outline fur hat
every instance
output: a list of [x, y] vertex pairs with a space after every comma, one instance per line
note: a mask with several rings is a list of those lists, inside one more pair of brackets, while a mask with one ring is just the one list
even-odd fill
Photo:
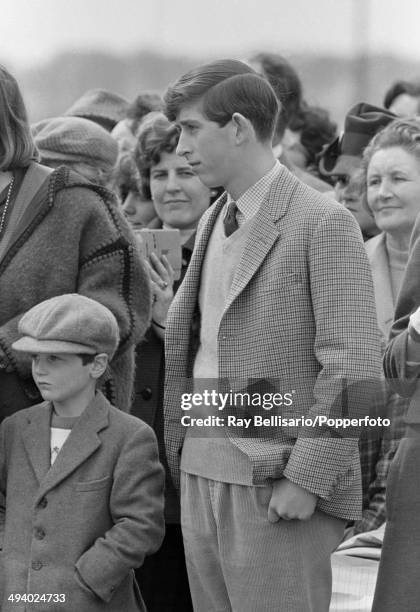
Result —
[[69, 116], [82, 117], [97, 123], [109, 131], [111, 131], [116, 124], [127, 116], [127, 111], [130, 105], [128, 101], [120, 95], [101, 89], [92, 89], [87, 91], [78, 99], [73, 104], [63, 115]]
[[32, 353], [52, 353], [91, 354], [106, 353], [111, 360], [119, 343], [119, 331], [116, 319], [112, 312], [99, 302], [79, 294], [64, 294], [41, 302], [26, 312], [20, 320], [18, 326], [18, 330], [22, 337], [11, 345], [17, 351]]
[[360, 167], [362, 158], [363, 151], [375, 134], [391, 122], [397, 116], [388, 110], [365, 103], [359, 103], [352, 107], [346, 115], [344, 131], [341, 137], [328, 144], [323, 150], [320, 156], [319, 167], [321, 174], [328, 176], [335, 175], [344, 175], [356, 167]]
[[36, 145], [39, 150], [42, 160], [50, 160], [68, 162], [82, 162], [99, 167], [105, 171], [111, 171], [115, 165], [118, 154], [118, 146], [116, 142], [106, 130], [93, 122], [79, 117], [57, 117], [40, 121], [32, 126], [32, 131]]

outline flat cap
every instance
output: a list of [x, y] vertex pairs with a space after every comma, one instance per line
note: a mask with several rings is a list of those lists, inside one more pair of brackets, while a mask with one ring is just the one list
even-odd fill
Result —
[[18, 351], [33, 353], [58, 353], [91, 354], [106, 353], [111, 359], [115, 352], [119, 342], [119, 331], [116, 318], [110, 310], [99, 302], [79, 294], [64, 294], [44, 301], [38, 304], [25, 313], [19, 321], [18, 330], [22, 337], [12, 344], [12, 348]]

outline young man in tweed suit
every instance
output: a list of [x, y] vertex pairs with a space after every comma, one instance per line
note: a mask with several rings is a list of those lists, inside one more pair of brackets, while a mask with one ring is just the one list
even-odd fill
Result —
[[[245, 428], [232, 426], [186, 427], [180, 396], [188, 390], [223, 389], [286, 392], [296, 392], [286, 416], [355, 416], [371, 399], [364, 383], [380, 375], [380, 354], [372, 283], [359, 229], [350, 213], [300, 182], [275, 160], [270, 145], [279, 107], [271, 86], [244, 63], [225, 59], [190, 71], [169, 88], [165, 97], [168, 117], [180, 124], [181, 134], [177, 151], [187, 159], [206, 186], [222, 185], [227, 190], [202, 218], [190, 267], [171, 307], [167, 320], [166, 348], [165, 423], [167, 454], [175, 482], [180, 482], [183, 531], [192, 596], [196, 611], [246, 611], [328, 612], [331, 587], [330, 554], [342, 537], [346, 521], [360, 517], [361, 501], [360, 469], [356, 434], [344, 436], [338, 428], [289, 427]], [[230, 416], [245, 416], [232, 402]]]

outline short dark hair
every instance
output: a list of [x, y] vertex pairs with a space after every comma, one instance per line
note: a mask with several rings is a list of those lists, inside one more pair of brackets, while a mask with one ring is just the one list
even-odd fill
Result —
[[96, 355], [94, 354], [81, 353], [76, 355], [79, 357], [80, 357], [81, 360], [83, 365], [86, 365], [94, 362]]
[[281, 105], [281, 111], [279, 115], [276, 128], [276, 132], [279, 137], [283, 136], [286, 128], [299, 111], [302, 105], [302, 86], [301, 81], [296, 71], [287, 59], [277, 53], [260, 52], [250, 58], [250, 61], [260, 64], [263, 75], [268, 81], [272, 87]]
[[164, 104], [162, 98], [157, 92], [150, 91], [146, 91], [139, 94], [127, 109], [126, 117], [132, 121], [130, 128], [133, 134], [135, 135], [141, 122], [150, 112], [159, 111], [163, 111]]
[[331, 119], [328, 111], [320, 107], [304, 104], [301, 109], [289, 124], [289, 129], [300, 133], [300, 144], [304, 147], [306, 154], [307, 167], [320, 176], [317, 170], [319, 155], [324, 146], [334, 140], [337, 134], [337, 125]]
[[168, 89], [164, 97], [166, 108], [166, 114], [171, 121], [175, 121], [181, 108], [198, 100], [202, 100], [202, 111], [205, 117], [223, 126], [229, 122], [235, 112], [240, 113], [251, 122], [258, 138], [262, 141], [266, 141], [272, 138], [279, 111], [279, 103], [272, 88], [266, 80], [260, 76], [248, 65], [240, 61], [227, 59], [209, 63], [194, 69], [182, 76], [172, 85]]
[[27, 167], [31, 161], [39, 161], [39, 154], [32, 136], [22, 95], [16, 80], [8, 71], [5, 67], [0, 65], [0, 171], [4, 171]]
[[166, 116], [161, 113], [152, 113], [149, 118], [146, 117], [140, 128], [138, 136], [138, 142], [134, 154], [135, 161], [140, 174], [140, 179], [141, 191], [144, 198], [151, 199], [150, 184], [150, 172], [151, 168], [160, 162], [162, 152], [173, 153], [176, 149], [179, 140], [180, 130], [178, 126], [168, 120]]

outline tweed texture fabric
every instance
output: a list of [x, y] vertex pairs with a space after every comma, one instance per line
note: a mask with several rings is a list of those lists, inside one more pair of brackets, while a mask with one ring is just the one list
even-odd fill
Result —
[[[240, 226], [253, 217], [257, 213], [260, 203], [267, 195], [270, 189], [273, 179], [278, 173], [280, 169], [280, 164], [277, 159], [272, 168], [253, 185], [248, 188], [238, 199], [236, 203], [237, 207], [236, 216], [238, 225]], [[230, 205], [232, 201], [229, 195], [228, 196], [225, 209], [229, 209]]]
[[134, 347], [142, 338], [150, 320], [150, 290], [148, 277], [137, 250], [134, 236], [118, 207], [115, 196], [107, 190], [89, 183], [64, 166], [51, 173], [44, 191], [36, 206], [29, 206], [26, 216], [10, 247], [0, 262], [0, 360], [5, 362], [10, 369], [17, 373], [23, 383], [31, 378], [30, 360], [24, 353], [14, 353], [10, 346], [19, 338], [18, 322], [24, 313], [40, 302], [60, 294], [77, 293], [89, 297], [108, 307], [117, 319], [120, 335], [120, 342], [103, 384], [107, 397], [124, 410], [129, 411], [134, 374]]
[[90, 120], [79, 117], [59, 117], [43, 120], [32, 126], [32, 132], [42, 160], [81, 162], [98, 166], [105, 171], [111, 171], [116, 163], [118, 155], [118, 144], [104, 128]]
[[[52, 466], [50, 466], [50, 429], [52, 405], [46, 402], [18, 412], [3, 422], [0, 429], [0, 575], [0, 599], [2, 612], [20, 612], [61, 610], [65, 612], [85, 611], [96, 612], [146, 612], [132, 570], [142, 563], [146, 554], [154, 552], [160, 546], [164, 532], [163, 513], [163, 470], [158, 459], [156, 439], [151, 428], [141, 421], [111, 406], [102, 395], [98, 393], [77, 421]], [[62, 603], [13, 603], [8, 600], [9, 593], [65, 593], [66, 601]]]
[[[359, 228], [349, 211], [306, 186], [282, 168], [263, 204], [256, 215], [230, 290], [218, 334], [219, 379], [228, 381], [234, 387], [241, 381], [256, 381], [263, 391], [270, 388], [281, 393], [296, 389], [296, 403], [288, 409], [288, 416], [343, 416], [343, 410], [355, 417], [365, 413], [373, 402], [370, 381], [376, 381], [380, 373], [380, 348], [371, 275]], [[318, 507], [325, 512], [347, 519], [359, 519], [361, 506], [361, 487], [357, 437], [326, 428], [298, 427], [274, 427], [249, 436], [238, 430], [227, 430], [230, 440], [251, 459], [253, 467], [253, 484], [264, 484], [270, 479], [284, 476], [319, 496]], [[181, 421], [181, 393], [188, 391], [197, 344], [196, 337], [200, 325], [197, 304], [201, 268], [208, 241], [217, 217], [227, 200], [224, 194], [205, 214], [200, 223], [195, 249], [184, 281], [172, 304], [168, 315], [166, 332], [165, 433], [168, 459], [175, 481], [179, 483], [179, 454], [186, 433]]]
[[118, 325], [114, 316], [109, 309], [98, 302], [87, 297], [77, 294], [64, 294], [44, 301], [30, 309], [19, 322], [17, 331], [24, 336], [12, 345], [12, 349], [35, 353], [85, 353], [94, 355], [100, 353], [106, 353], [111, 359], [114, 354], [119, 342], [119, 336]]

